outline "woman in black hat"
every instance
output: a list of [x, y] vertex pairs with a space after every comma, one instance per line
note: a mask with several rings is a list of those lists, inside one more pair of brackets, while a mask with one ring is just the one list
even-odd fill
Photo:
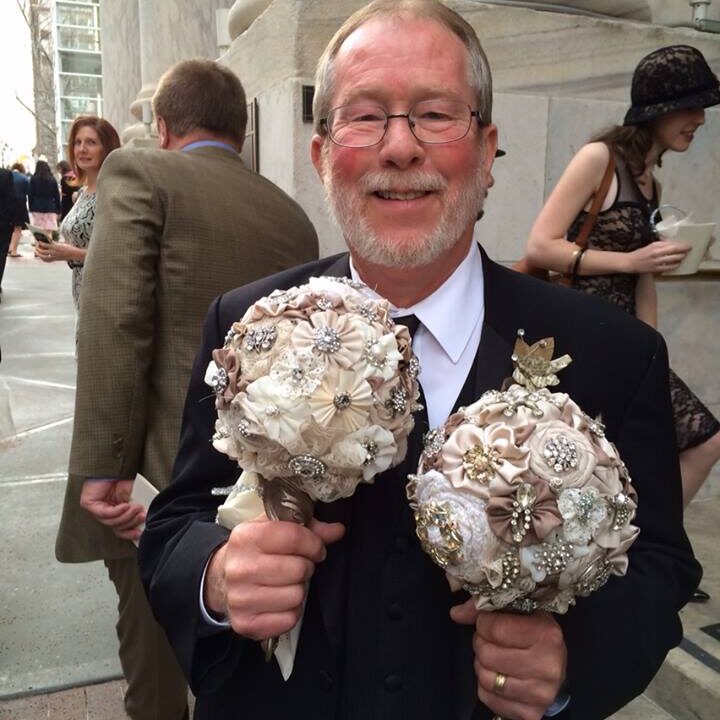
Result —
[[[698, 128], [704, 123], [705, 108], [720, 103], [720, 84], [697, 48], [679, 44], [654, 51], [641, 60], [634, 72], [631, 93], [632, 104], [622, 126], [615, 126], [597, 135], [575, 155], [548, 199], [531, 231], [527, 246], [527, 260], [534, 265], [572, 275], [572, 287], [607, 299], [651, 325], [656, 326], [657, 302], [653, 274], [677, 268], [691, 246], [656, 238], [649, 218], [659, 203], [660, 188], [652, 172], [666, 150], [687, 151]], [[683, 502], [686, 507], [720, 457], [720, 423], [679, 378], [671, 371], [670, 383], [682, 472]], [[584, 248], [575, 243], [594, 198], [613, 158], [615, 162], [614, 174]]]

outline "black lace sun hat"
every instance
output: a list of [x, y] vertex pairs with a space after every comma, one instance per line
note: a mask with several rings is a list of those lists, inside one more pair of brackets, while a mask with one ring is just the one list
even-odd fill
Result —
[[673, 45], [656, 50], [643, 58], [634, 71], [631, 89], [631, 106], [624, 119], [624, 125], [633, 125], [645, 122], [675, 110], [709, 106], [720, 104], [720, 84], [700, 51], [689, 45]]

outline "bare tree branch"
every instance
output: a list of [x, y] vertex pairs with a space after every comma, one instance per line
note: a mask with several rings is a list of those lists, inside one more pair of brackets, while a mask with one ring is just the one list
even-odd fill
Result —
[[54, 134], [56, 133], [56, 128], [45, 121], [38, 115], [34, 109], [29, 106], [16, 94], [15, 97], [18, 103], [25, 109], [34, 117], [36, 121], [45, 127], [46, 129]]

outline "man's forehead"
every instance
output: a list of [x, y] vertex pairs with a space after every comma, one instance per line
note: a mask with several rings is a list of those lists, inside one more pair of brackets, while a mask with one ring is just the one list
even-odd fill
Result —
[[[344, 40], [335, 57], [335, 91], [342, 96], [343, 102], [368, 93], [377, 94], [378, 88], [373, 84], [377, 70], [388, 69], [406, 77], [410, 74], [417, 76], [423, 86], [417, 89], [420, 95], [447, 94], [446, 82], [438, 80], [433, 72], [440, 66], [447, 68], [453, 67], [462, 69], [461, 76], [465, 79], [469, 53], [459, 38], [448, 28], [434, 19], [392, 15], [373, 18], [356, 29]], [[463, 94], [464, 88], [455, 88]]]

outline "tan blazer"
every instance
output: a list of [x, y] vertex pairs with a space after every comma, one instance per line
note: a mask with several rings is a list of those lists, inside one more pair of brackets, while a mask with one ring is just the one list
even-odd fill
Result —
[[213, 297], [256, 279], [317, 258], [318, 246], [315, 230], [302, 209], [271, 182], [247, 169], [237, 155], [219, 147], [207, 146], [184, 152], [149, 149], [123, 149], [113, 152], [104, 163], [99, 180], [95, 225], [84, 269], [78, 332], [78, 368], [75, 417], [67, 488], [55, 553], [60, 561], [73, 562], [124, 557], [135, 551], [129, 542], [120, 540], [79, 507], [79, 495], [84, 477], [131, 478], [139, 471], [160, 489], [168, 484], [178, 442], [183, 404], [194, 357], [200, 341], [203, 318]]

